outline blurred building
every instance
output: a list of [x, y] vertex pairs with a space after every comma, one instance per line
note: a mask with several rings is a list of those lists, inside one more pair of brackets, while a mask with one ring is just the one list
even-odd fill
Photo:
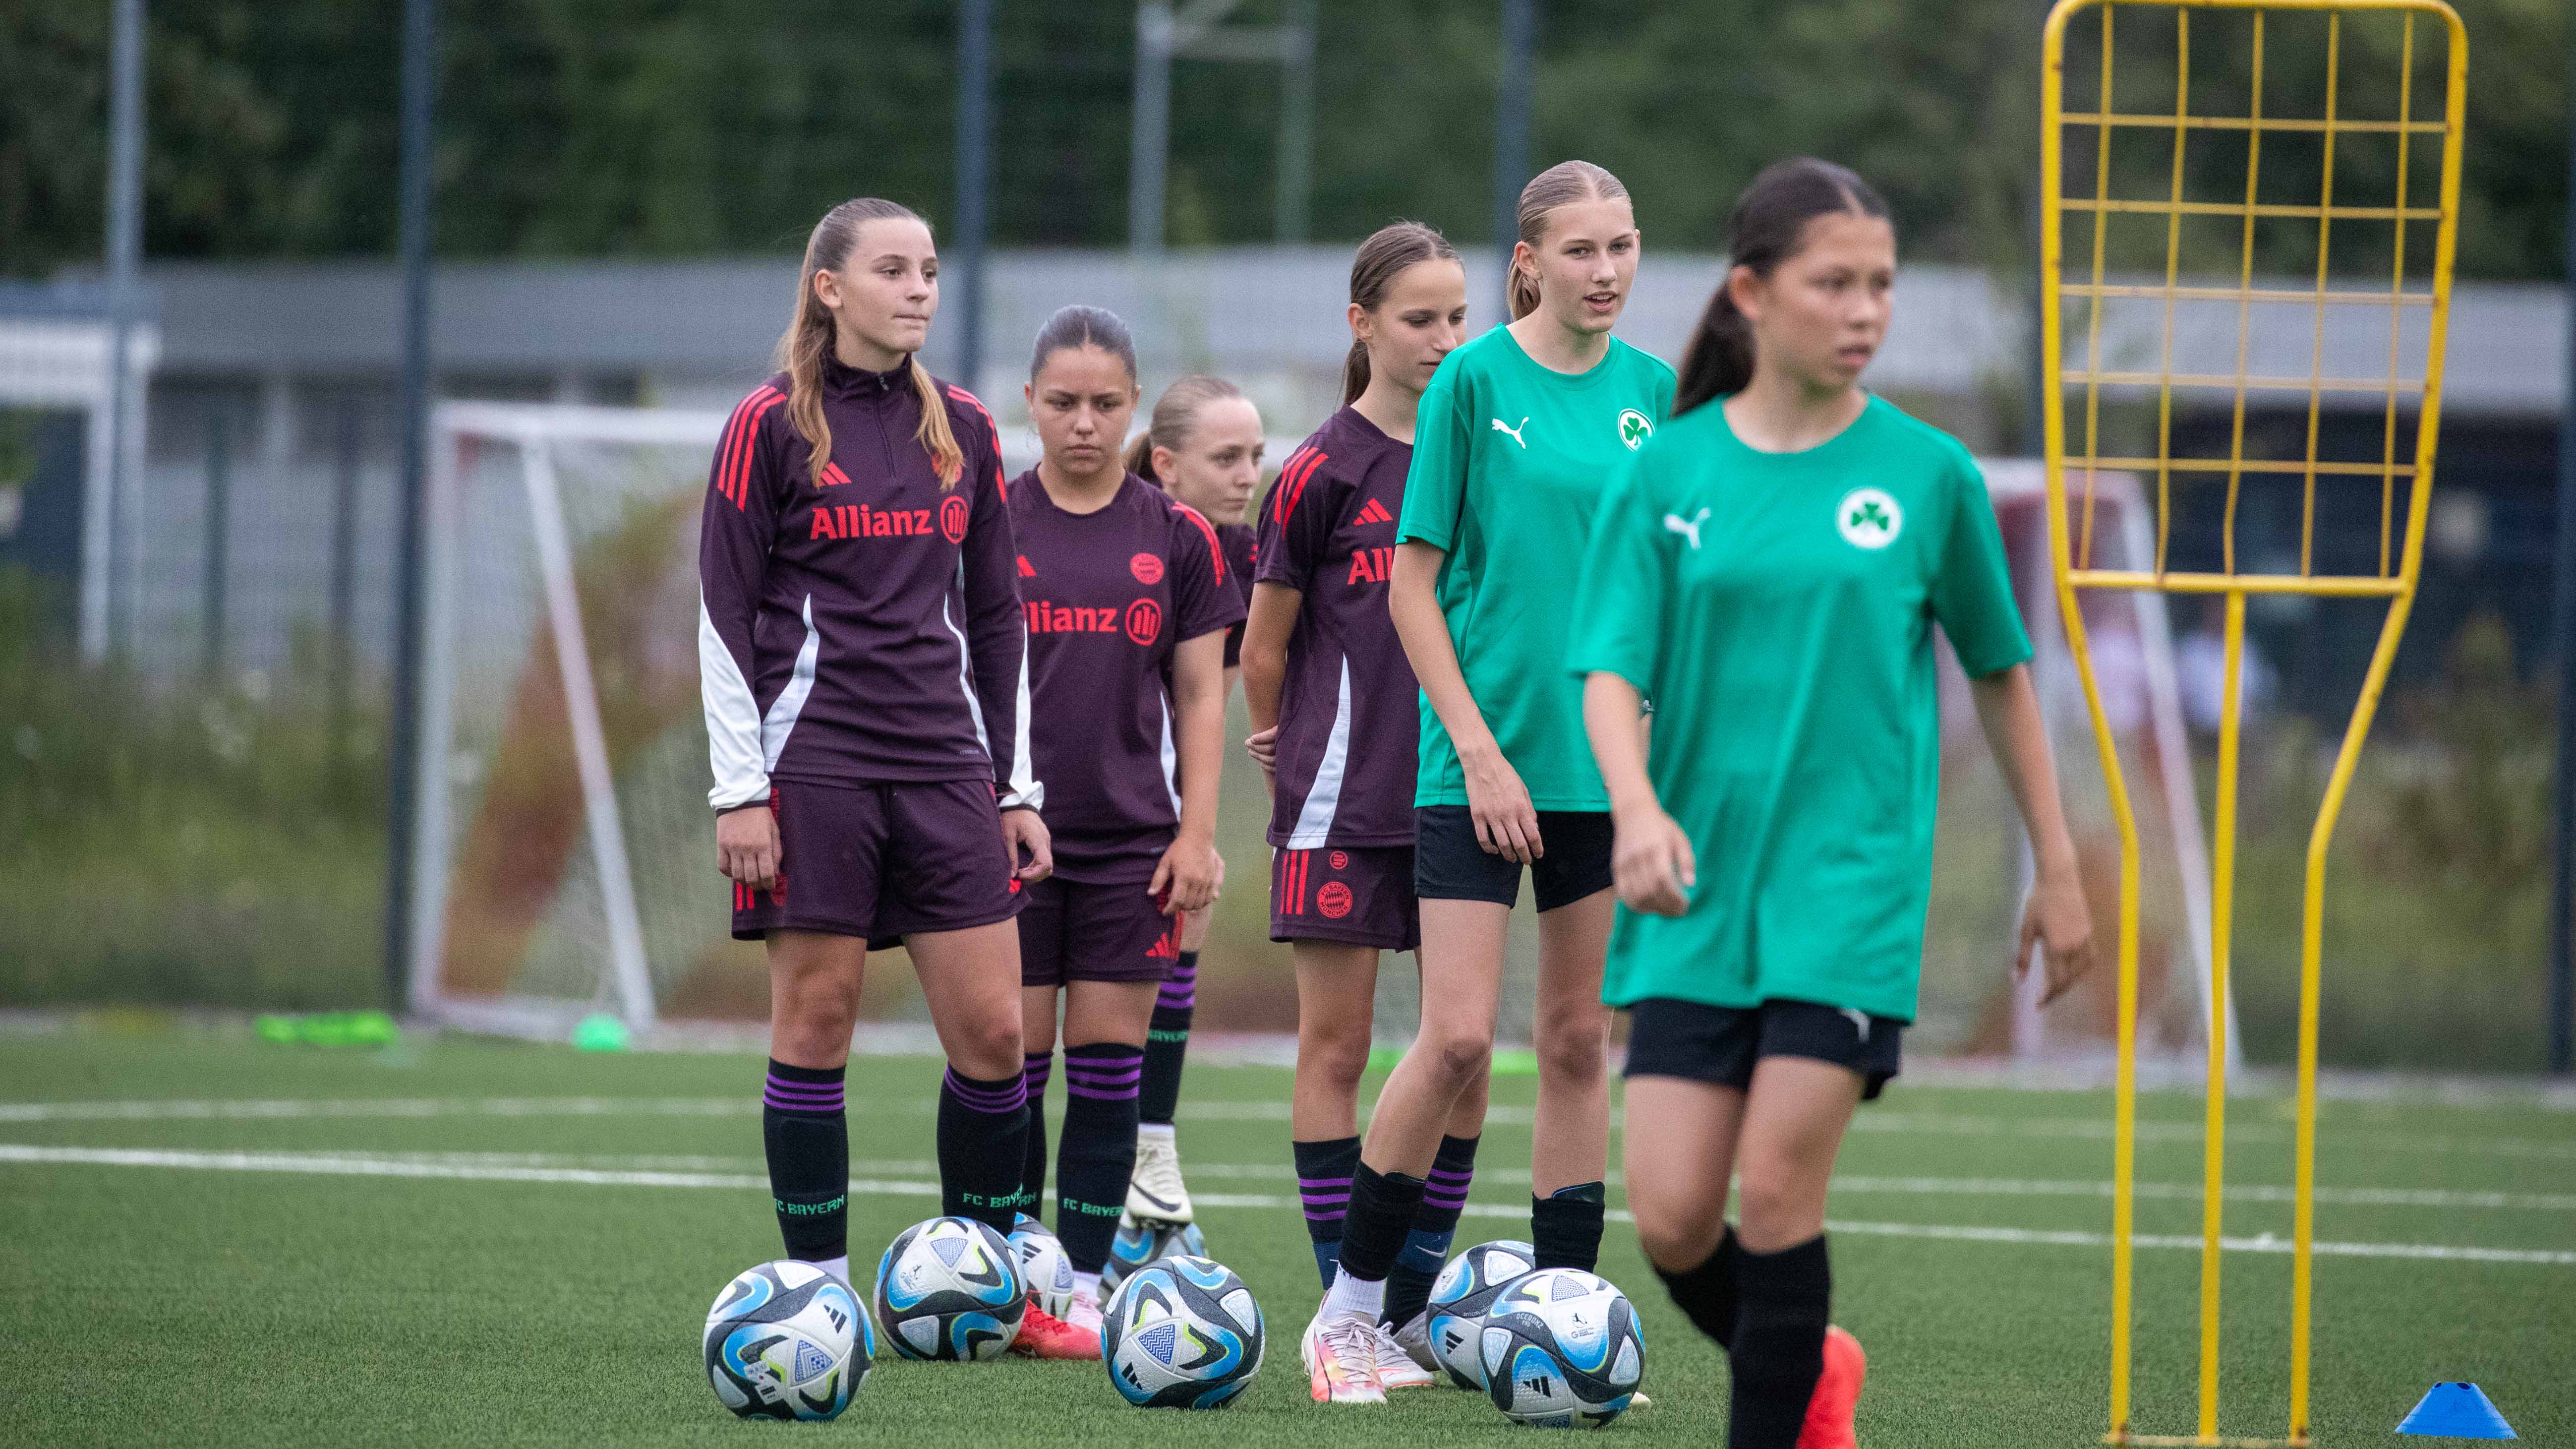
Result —
[[[342, 631], [366, 660], [387, 654], [400, 278], [391, 264], [165, 265], [146, 268], [151, 320], [137, 354], [149, 375], [140, 486], [112, 528], [97, 517], [104, 427], [85, 411], [104, 381], [103, 325], [84, 288], [0, 292], [0, 406], [48, 410], [13, 500], [0, 500], [0, 555], [63, 581], [67, 606], [146, 668], [275, 669], [310, 631]], [[446, 264], [437, 273], [432, 346], [444, 396], [723, 409], [762, 377], [796, 283], [792, 257], [726, 261]], [[994, 256], [977, 389], [1013, 430], [1030, 339], [1054, 307], [1076, 301], [1111, 307], [1135, 327], [1148, 397], [1186, 370], [1230, 375], [1265, 408], [1278, 458], [1333, 407], [1344, 352], [1345, 246], [1172, 251], [1143, 266], [1125, 253], [1014, 251]], [[2564, 295], [2553, 285], [2462, 285], [2452, 311], [2440, 485], [2421, 601], [2403, 669], [2420, 668], [2469, 612], [2504, 612], [2528, 661], [2544, 646], [2557, 415], [2564, 393]], [[2021, 451], [2032, 391], [2030, 289], [1975, 270], [1922, 266], [1902, 274], [1896, 326], [1871, 383], [1989, 454]], [[2333, 605], [2267, 599], [2254, 625], [2280, 669], [2282, 704], [2341, 714], [2377, 616], [2341, 623]], [[2391, 318], [2380, 309], [2334, 308], [2322, 340], [2301, 325], [2257, 331], [2250, 371], [2305, 376], [2315, 346], [2328, 376], [2378, 377], [2388, 370]], [[1715, 256], [1655, 254], [1643, 268], [1622, 335], [1677, 362], [1719, 268]], [[2225, 372], [2235, 363], [2233, 302], [2186, 308], [2175, 320], [2175, 366]], [[2306, 437], [2307, 398], [2268, 392], [2248, 400], [2248, 455], [2295, 458]], [[2338, 393], [2323, 399], [2326, 456], [2378, 456], [2382, 398]], [[2379, 483], [2346, 477], [2319, 501], [2318, 527], [2361, 548], [2378, 533]], [[2239, 552], [2295, 559], [2301, 523], [2295, 497], [2240, 516]], [[2151, 366], [2162, 343], [2160, 311], [2105, 314], [2105, 366]], [[2233, 401], [2222, 392], [2177, 407], [2176, 452], [2225, 453]], [[1472, 329], [1498, 318], [1496, 259], [1481, 248], [1469, 258]], [[2216, 536], [2177, 529], [2173, 565], [2197, 568]], [[935, 334], [929, 365], [954, 372], [954, 331]], [[2403, 321], [2401, 342], [2420, 357], [2421, 310]], [[1005, 442], [1024, 461], [1034, 449], [1024, 433]]]

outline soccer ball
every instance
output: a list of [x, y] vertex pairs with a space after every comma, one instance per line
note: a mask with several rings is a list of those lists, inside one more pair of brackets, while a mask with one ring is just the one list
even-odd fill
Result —
[[1511, 1420], [1528, 1426], [1599, 1428], [1615, 1420], [1629, 1405], [1642, 1377], [1643, 1349], [1634, 1307], [1612, 1284], [1590, 1273], [1572, 1269], [1545, 1269], [1522, 1276], [1507, 1285], [1490, 1306], [1480, 1336], [1479, 1350], [1490, 1398]]
[[1115, 1289], [1130, 1274], [1149, 1263], [1171, 1255], [1206, 1257], [1205, 1238], [1196, 1224], [1179, 1225], [1123, 1219], [1102, 1272], [1103, 1289]]
[[1171, 1255], [1135, 1268], [1122, 1282], [1103, 1313], [1102, 1356], [1113, 1385], [1127, 1402], [1138, 1407], [1219, 1408], [1231, 1402], [1260, 1369], [1265, 1342], [1262, 1316], [1246, 1285], [1228, 1268], [1201, 1256]]
[[961, 1217], [940, 1217], [908, 1227], [893, 1240], [880, 1260], [875, 1281], [876, 1310], [898, 1355], [911, 1359], [980, 1360], [1000, 1356], [1015, 1338], [1026, 1307], [1026, 1294], [1014, 1250], [1004, 1236], [981, 1222]]
[[1457, 1387], [1479, 1393], [1487, 1388], [1479, 1348], [1484, 1316], [1496, 1296], [1513, 1280], [1533, 1270], [1536, 1252], [1528, 1242], [1499, 1240], [1473, 1246], [1452, 1259], [1434, 1282], [1426, 1310], [1428, 1342]]
[[1074, 1272], [1058, 1238], [1037, 1219], [1022, 1213], [1007, 1240], [1015, 1254], [1030, 1303], [1049, 1314], [1061, 1319], [1069, 1309], [1075, 1284]]
[[799, 1420], [829, 1420], [840, 1414], [867, 1376], [875, 1344], [871, 1321], [847, 1285], [810, 1262], [783, 1260], [757, 1266], [735, 1277], [718, 1296], [704, 1323], [703, 1348], [709, 1378], [719, 1399], [738, 1416]]

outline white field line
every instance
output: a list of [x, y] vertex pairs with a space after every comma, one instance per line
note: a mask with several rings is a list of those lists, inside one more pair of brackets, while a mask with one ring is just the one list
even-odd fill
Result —
[[[766, 1171], [763, 1159], [755, 1156], [570, 1154], [540, 1152], [396, 1151], [372, 1149], [297, 1150], [291, 1155], [304, 1160], [382, 1162], [461, 1167], [754, 1174]], [[1832, 1179], [1837, 1194], [2110, 1198], [2113, 1186], [2109, 1181], [2009, 1179], [1843, 1174]], [[2321, 1205], [2576, 1212], [2576, 1195], [2425, 1189], [2319, 1187], [2314, 1200]], [[1193, 1162], [1186, 1169], [1191, 1178], [1286, 1182], [1295, 1176], [1286, 1165]], [[852, 1160], [849, 1170], [863, 1177], [882, 1179], [935, 1179], [937, 1163], [926, 1159]], [[2141, 1182], [2135, 1186], [2139, 1199], [2199, 1201], [2202, 1185], [2192, 1182]], [[2295, 1201], [2290, 1187], [2237, 1184], [2225, 1190], [2230, 1202], [2285, 1204]], [[1528, 1169], [1481, 1166], [1475, 1174], [1479, 1183], [1519, 1186], [1531, 1181]], [[1620, 1186], [1622, 1175], [1613, 1171], [1609, 1182]]]
[[[141, 1167], [189, 1170], [584, 1185], [766, 1191], [766, 1175], [673, 1171], [644, 1171], [420, 1161], [330, 1153], [77, 1148], [0, 1143], [0, 1163]], [[1827, 1220], [1828, 1231], [1850, 1234], [2006, 1244], [2096, 1248], [2109, 1245], [2109, 1236], [2097, 1232]], [[2320, 1256], [2475, 1262], [2543, 1266], [2576, 1266], [2576, 1251], [2502, 1249], [2432, 1244], [2320, 1241], [2312, 1246]], [[853, 1196], [938, 1197], [935, 1182], [864, 1178], [850, 1181]], [[1265, 1194], [1205, 1194], [1196, 1199], [1208, 1207], [1283, 1211], [1300, 1206], [1292, 1196]], [[2289, 1239], [2264, 1234], [2220, 1240], [2227, 1251], [2282, 1254], [2292, 1251]], [[2138, 1235], [2133, 1240], [2138, 1247], [2198, 1251], [2201, 1239], [2180, 1235]], [[1521, 1220], [1527, 1211], [1517, 1205], [1469, 1203], [1466, 1216]], [[1613, 1211], [1610, 1219], [1630, 1223], [1630, 1213]]]
[[[562, 1097], [142, 1100], [39, 1102], [0, 1102], [0, 1122], [113, 1121], [599, 1117], [620, 1116], [751, 1117], [761, 1110], [756, 1094], [735, 1097], [685, 1098]], [[1863, 1110], [1851, 1122], [1854, 1132], [2095, 1141], [2110, 1141], [2114, 1124], [2098, 1118], [2009, 1118]], [[2476, 1136], [2437, 1137], [2377, 1132], [2346, 1132], [2328, 1128], [2322, 1135], [2334, 1147], [2576, 1161], [2576, 1140]], [[1290, 1106], [1285, 1101], [1220, 1101], [1185, 1104], [1182, 1116], [1193, 1121], [1288, 1121]], [[2136, 1139], [2144, 1145], [2201, 1143], [2199, 1122], [2140, 1121]], [[2231, 1143], [2288, 1143], [2289, 1128], [2274, 1123], [2241, 1123], [2228, 1128]], [[926, 1114], [936, 1109], [935, 1094], [926, 1092], [891, 1102], [871, 1102], [857, 1109], [863, 1113]], [[1530, 1107], [1494, 1106], [1487, 1115], [1489, 1125], [1529, 1126], [1535, 1117]]]

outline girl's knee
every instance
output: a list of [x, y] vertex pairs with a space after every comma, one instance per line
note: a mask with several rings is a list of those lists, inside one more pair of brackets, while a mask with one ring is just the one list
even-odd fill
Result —
[[1609, 1024], [1606, 1017], [1596, 1020], [1588, 1016], [1583, 1021], [1542, 1024], [1536, 1033], [1535, 1050], [1541, 1072], [1552, 1080], [1588, 1082], [1601, 1078], [1606, 1073]]
[[951, 1045], [952, 1064], [964, 1074], [986, 1081], [1019, 1074], [1023, 1069], [1025, 1040], [1019, 1011], [987, 1013], [975, 1020], [960, 1024], [946, 1035]]
[[1652, 1263], [1669, 1271], [1680, 1271], [1703, 1263], [1721, 1240], [1724, 1226], [1721, 1209], [1699, 1197], [1684, 1198], [1664, 1205], [1631, 1195], [1631, 1206], [1642, 1250]]

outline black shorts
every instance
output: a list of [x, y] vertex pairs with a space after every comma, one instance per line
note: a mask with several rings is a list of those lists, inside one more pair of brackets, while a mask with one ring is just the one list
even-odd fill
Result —
[[1672, 1076], [1741, 1089], [1749, 1087], [1759, 1058], [1789, 1055], [1820, 1060], [1847, 1068], [1864, 1077], [1863, 1100], [1877, 1099], [1886, 1083], [1899, 1074], [1903, 1021], [1806, 1002], [1774, 999], [1753, 1008], [1719, 1007], [1668, 998], [1650, 998], [1633, 1003], [1625, 1076]]
[[1272, 853], [1271, 940], [1285, 942], [1305, 940], [1376, 947], [1383, 950], [1414, 951], [1419, 945], [1419, 913], [1415, 890], [1415, 849], [1409, 846], [1279, 849]]
[[863, 937], [873, 950], [889, 948], [909, 934], [965, 929], [1009, 919], [1021, 910], [1022, 896], [1001, 830], [993, 788], [986, 780], [940, 782], [861, 782], [843, 786], [797, 781], [774, 781], [769, 803], [781, 840], [781, 860], [772, 892], [733, 884], [733, 937], [754, 941], [777, 928]]
[[[1436, 804], [1416, 807], [1415, 888], [1420, 899], [1476, 900], [1516, 907], [1523, 865], [1480, 846], [1468, 807]], [[1605, 811], [1539, 811], [1537, 817], [1544, 854], [1528, 865], [1538, 911], [1545, 913], [1612, 887], [1612, 817]]]
[[1177, 960], [1177, 918], [1165, 915], [1144, 881], [1094, 885], [1054, 877], [1030, 884], [1023, 893], [1028, 903], [1018, 919], [1023, 986], [1054, 987], [1073, 981], [1133, 982], [1165, 980]]

